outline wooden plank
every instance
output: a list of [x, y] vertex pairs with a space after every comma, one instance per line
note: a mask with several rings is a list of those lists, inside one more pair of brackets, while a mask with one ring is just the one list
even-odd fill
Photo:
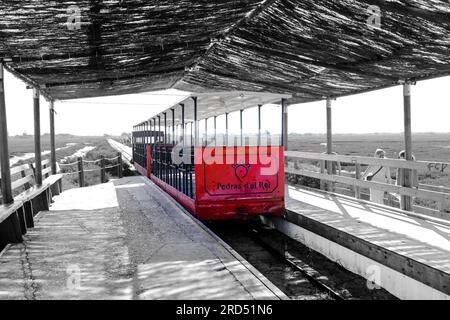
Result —
[[369, 181], [362, 180], [358, 180], [350, 178], [332, 175], [323, 174], [315, 172], [304, 170], [298, 169], [294, 169], [287, 167], [285, 169], [285, 173], [296, 174], [313, 178], [319, 179], [351, 185], [355, 187], [360, 186], [358, 187], [368, 188], [410, 196], [433, 200], [438, 201], [444, 201], [450, 198], [450, 195], [448, 194], [425, 190], [421, 190], [393, 185]]
[[33, 176], [30, 175], [12, 182], [12, 190], [16, 190], [21, 187], [28, 183], [32, 183], [34, 179], [33, 180]]
[[29, 166], [28, 164], [24, 164], [22, 165], [13, 167], [12, 169], [11, 167], [10, 173], [11, 171], [11, 175], [13, 175], [21, 172], [23, 171], [27, 172], [25, 171], [29, 170]]
[[402, 168], [421, 171], [429, 171], [436, 170], [434, 171], [444, 172], [448, 169], [450, 169], [450, 163], [438, 162], [413, 161], [409, 161], [394, 159], [367, 157], [323, 154], [295, 151], [285, 151], [285, 158], [298, 158], [318, 161], [321, 160], [348, 163], [358, 163], [366, 165], [377, 165], [396, 168]]
[[42, 172], [43, 176], [47, 175], [47, 174], [51, 173], [52, 169], [51, 167], [47, 167], [43, 169]]

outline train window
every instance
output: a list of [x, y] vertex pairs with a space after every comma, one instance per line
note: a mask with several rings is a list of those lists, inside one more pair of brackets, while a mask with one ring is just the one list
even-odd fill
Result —
[[[280, 146], [281, 144], [281, 105], [268, 104], [261, 107], [261, 113], [261, 146]], [[280, 115], [278, 118], [274, 119], [273, 115], [277, 115], [276, 114]]]

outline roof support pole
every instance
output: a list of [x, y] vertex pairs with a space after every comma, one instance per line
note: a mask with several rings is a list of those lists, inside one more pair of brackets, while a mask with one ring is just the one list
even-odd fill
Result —
[[[327, 154], [331, 154], [333, 153], [333, 149], [332, 144], [333, 144], [332, 137], [332, 100], [329, 96], [326, 100], [326, 113], [327, 131], [327, 135], [326, 133], [327, 139]], [[333, 162], [329, 161], [328, 161], [326, 166], [327, 168], [327, 173], [330, 175], [334, 174], [333, 173]], [[333, 192], [333, 184], [331, 183], [327, 183], [328, 188], [328, 191]]]
[[153, 134], [152, 127], [152, 123], [150, 118], [147, 122], [148, 122], [149, 132], [149, 134], [148, 143], [151, 144], [153, 143], [152, 138]]
[[217, 116], [214, 116], [214, 145], [217, 146]]
[[157, 116], [158, 120], [158, 142], [162, 142], [161, 129], [161, 116], [159, 115]]
[[148, 133], [148, 137], [147, 141], [148, 144], [152, 144], [152, 134], [153, 136], [152, 127], [152, 123], [151, 119], [148, 119], [147, 121]]
[[243, 136], [243, 111], [245, 111], [241, 109], [240, 112], [240, 146], [243, 146], [244, 145]]
[[56, 158], [55, 136], [55, 118], [54, 101], [50, 99], [49, 107], [50, 127], [50, 138], [51, 158], [51, 167], [52, 173], [53, 175], [57, 173]]
[[[326, 111], [327, 131], [327, 154], [332, 154], [333, 150], [332, 145], [332, 105], [331, 98], [327, 98], [326, 103]], [[331, 168], [328, 169], [331, 170]], [[331, 172], [330, 170], [329, 173]]]
[[156, 144], [158, 141], [158, 135], [156, 122], [156, 118], [157, 117], [153, 118], [154, 138], [154, 143]]
[[12, 193], [11, 177], [10, 170], [10, 165], [9, 156], [10, 158], [8, 143], [8, 132], [7, 128], [6, 107], [4, 89], [4, 77], [3, 64], [0, 60], [0, 153], [1, 175], [1, 190], [4, 204], [8, 204], [14, 201]]
[[194, 136], [193, 135], [193, 122], [191, 122], [190, 125], [190, 134], [191, 138], [190, 144], [191, 148], [194, 144], [193, 143]]
[[262, 104], [258, 105], [258, 130], [257, 145], [260, 146], [261, 146], [261, 111], [262, 105], [260, 105]]
[[34, 121], [34, 131], [35, 153], [35, 179], [38, 186], [42, 186], [42, 166], [41, 147], [41, 143], [40, 120], [40, 106], [39, 89], [33, 87]]
[[171, 109], [172, 117], [172, 134], [173, 144], [175, 147], [176, 142], [175, 137], [175, 109], [173, 108]]
[[149, 139], [150, 132], [150, 125], [149, 121], [147, 121], [145, 122], [146, 130], [146, 137], [145, 141], [148, 145], [150, 138]]
[[281, 101], [282, 120], [281, 133], [281, 144], [284, 148], [284, 150], [288, 150], [288, 112], [287, 99], [283, 98]]
[[204, 142], [205, 147], [208, 146], [208, 129], [207, 131], [208, 127], [208, 118], [205, 118], [205, 144]]
[[195, 147], [198, 146], [198, 135], [199, 137], [198, 119], [197, 106], [198, 98], [196, 97], [192, 97], [194, 104], [194, 141], [194, 145]]
[[225, 125], [226, 129], [225, 138], [225, 145], [228, 146], [229, 129], [228, 118], [228, 113], [225, 113]]
[[[403, 85], [404, 107], [404, 132], [405, 154], [405, 158], [408, 162], [413, 160], [412, 151], [412, 138], [411, 115], [411, 83], [406, 81]], [[408, 169], [404, 169], [404, 178], [401, 184], [405, 187], [411, 188], [413, 184], [412, 183], [412, 171]], [[403, 195], [401, 198], [401, 209], [403, 210], [412, 211], [412, 197]]]
[[167, 113], [165, 112], [163, 113], [164, 117], [164, 144], [167, 144]]
[[181, 108], [181, 134], [183, 148], [185, 145], [185, 106], [184, 104], [180, 104]]

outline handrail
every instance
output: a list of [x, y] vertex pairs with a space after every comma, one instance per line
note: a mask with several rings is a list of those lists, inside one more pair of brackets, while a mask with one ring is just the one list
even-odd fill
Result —
[[287, 173], [300, 175], [318, 179], [350, 185], [357, 187], [360, 187], [373, 189], [395, 193], [407, 196], [417, 197], [424, 198], [436, 201], [443, 201], [450, 200], [450, 194], [439, 192], [399, 186], [395, 185], [363, 180], [357, 180], [357, 179], [333, 175], [324, 174], [306, 170], [287, 168], [285, 168], [285, 172]]
[[450, 163], [440, 162], [416, 161], [407, 161], [399, 159], [393, 159], [369, 157], [340, 155], [320, 154], [316, 153], [292, 151], [285, 151], [285, 157], [290, 158], [297, 158], [313, 160], [320, 160], [347, 163], [356, 163], [368, 165], [377, 165], [422, 171], [431, 171], [434, 169], [443, 173], [447, 168], [450, 172]]
[[[383, 191], [409, 197], [414, 197], [436, 201], [440, 212], [445, 212], [445, 208], [446, 204], [450, 203], [450, 188], [438, 186], [419, 184], [418, 188], [390, 184], [386, 183], [363, 180], [360, 179], [360, 175], [358, 169], [361, 164], [374, 165], [414, 170], [432, 170], [433, 167], [443, 173], [450, 164], [444, 163], [436, 163], [420, 161], [411, 161], [353, 156], [344, 156], [338, 155], [320, 154], [305, 152], [287, 151], [285, 154], [287, 159], [292, 158], [320, 161], [321, 165], [319, 172], [308, 169], [292, 167], [292, 163], [286, 162], [285, 172], [289, 174], [298, 175], [317, 179], [321, 181], [321, 189], [324, 189], [324, 181], [331, 183], [339, 183], [355, 187], [355, 197], [360, 198], [360, 188], [365, 188]], [[325, 171], [323, 165], [326, 161], [331, 162], [354, 163], [357, 167], [357, 172], [353, 173], [347, 172], [343, 175]]]

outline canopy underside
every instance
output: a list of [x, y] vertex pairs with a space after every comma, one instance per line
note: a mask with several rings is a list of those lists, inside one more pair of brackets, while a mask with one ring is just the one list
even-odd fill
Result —
[[[193, 92], [241, 91], [292, 94], [291, 102], [305, 102], [358, 93], [396, 85], [399, 80], [418, 80], [450, 75], [450, 2], [445, 0], [319, 0], [221, 0], [217, 1], [155, 0], [79, 0], [73, 1], [5, 0], [0, 3], [0, 58], [4, 58], [8, 69], [31, 84], [40, 87], [43, 94], [52, 99], [67, 99], [135, 93], [172, 88]], [[377, 6], [381, 15], [377, 19]]]

